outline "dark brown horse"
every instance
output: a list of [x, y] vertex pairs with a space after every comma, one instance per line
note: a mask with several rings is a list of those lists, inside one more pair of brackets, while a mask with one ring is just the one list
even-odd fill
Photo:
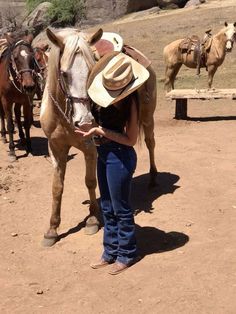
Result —
[[[0, 59], [0, 106], [1, 128], [1, 138], [4, 143], [6, 143], [6, 131], [4, 118], [6, 118], [7, 124], [7, 129], [9, 136], [9, 153], [10, 161], [15, 161], [16, 159], [14, 142], [13, 140], [14, 126], [12, 114], [13, 105], [15, 104], [15, 110], [16, 120], [19, 131], [19, 136], [22, 142], [26, 144], [26, 149], [27, 153], [31, 152], [30, 128], [32, 119], [32, 113], [31, 108], [32, 98], [35, 88], [35, 79], [34, 70], [35, 68], [34, 55], [30, 40], [26, 37], [22, 38], [13, 38], [6, 35], [6, 41], [7, 47]], [[25, 135], [24, 133], [21, 122], [21, 107], [23, 107]]]
[[41, 100], [42, 98], [42, 96], [45, 85], [47, 73], [48, 57], [47, 52], [48, 46], [43, 47], [39, 47], [37, 46], [33, 48], [36, 67], [37, 80], [36, 87], [36, 94], [38, 99]]

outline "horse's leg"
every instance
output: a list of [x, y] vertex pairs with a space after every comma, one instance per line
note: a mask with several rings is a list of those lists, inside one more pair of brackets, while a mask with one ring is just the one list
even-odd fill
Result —
[[4, 144], [5, 143], [7, 142], [6, 135], [5, 121], [4, 117], [5, 117], [4, 111], [1, 102], [0, 105], [0, 112], [1, 128], [1, 140]]
[[32, 122], [32, 108], [30, 102], [31, 101], [27, 102], [23, 105], [24, 124], [25, 133], [26, 137], [26, 150], [27, 154], [32, 152], [31, 142], [30, 133], [30, 129]]
[[17, 125], [19, 133], [20, 140], [20, 144], [23, 145], [25, 145], [25, 137], [22, 126], [21, 119], [21, 104], [17, 103], [16, 103], [14, 107], [15, 117], [15, 118]]
[[215, 73], [217, 69], [217, 66], [213, 65], [209, 65], [208, 68], [208, 88], [211, 89], [212, 87], [213, 78]]
[[86, 168], [85, 183], [87, 187], [89, 194], [90, 199], [89, 216], [87, 220], [86, 219], [86, 224], [85, 233], [89, 235], [91, 235], [97, 232], [99, 228], [99, 214], [100, 212], [98, 204], [96, 198], [96, 193], [95, 191], [97, 183], [96, 178], [96, 162], [97, 158], [96, 153], [96, 149], [93, 148], [95, 147], [91, 147], [91, 149], [84, 152], [84, 155]]
[[174, 82], [179, 71], [182, 65], [183, 64], [178, 64], [180, 63], [176, 64], [174, 69], [173, 72], [172, 77], [171, 75], [172, 89], [174, 89]]
[[61, 203], [64, 186], [64, 180], [66, 168], [68, 152], [70, 147], [68, 146], [63, 146], [58, 143], [53, 143], [49, 141], [49, 148], [50, 154], [54, 168], [53, 180], [52, 187], [52, 209], [50, 221], [50, 226], [48, 230], [44, 235], [44, 239], [43, 244], [45, 246], [52, 246], [57, 242], [58, 238], [57, 228], [59, 227], [61, 220]]
[[9, 158], [11, 162], [12, 162], [16, 161], [15, 148], [13, 136], [14, 132], [14, 124], [12, 114], [12, 108], [13, 104], [12, 103], [8, 103], [6, 99], [5, 98], [1, 100], [4, 108], [5, 108], [5, 112], [7, 123], [7, 129], [9, 136]]
[[174, 82], [177, 75], [182, 64], [178, 64], [180, 63], [170, 66], [167, 65], [166, 67], [165, 76], [165, 90], [167, 91], [171, 91], [169, 90], [174, 89]]
[[156, 79], [155, 72], [149, 68], [150, 77], [146, 83], [140, 88], [138, 92], [140, 104], [141, 105], [140, 112], [141, 123], [143, 127], [146, 145], [149, 152], [150, 170], [150, 180], [149, 185], [153, 187], [156, 183], [157, 169], [155, 162], [155, 148], [154, 125], [154, 114], [156, 106]]

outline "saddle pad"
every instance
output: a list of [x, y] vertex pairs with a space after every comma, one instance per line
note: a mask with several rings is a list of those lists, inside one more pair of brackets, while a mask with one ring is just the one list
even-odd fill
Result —
[[106, 54], [115, 51], [121, 52], [123, 47], [123, 40], [121, 36], [119, 34], [110, 32], [103, 32], [103, 34], [100, 40], [95, 43], [95, 48], [98, 53], [100, 58], [104, 56]]
[[100, 39], [95, 45], [95, 47], [100, 57], [102, 57], [107, 53], [114, 51], [114, 45], [109, 41], [104, 39]]

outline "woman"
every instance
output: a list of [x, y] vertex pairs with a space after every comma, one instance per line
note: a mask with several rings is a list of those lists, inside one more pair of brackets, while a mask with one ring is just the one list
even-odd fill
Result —
[[147, 79], [149, 75], [147, 70], [135, 61], [122, 53], [118, 54], [113, 54], [103, 57], [100, 62], [96, 65], [89, 79], [89, 85], [88, 94], [95, 103], [91, 109], [98, 126], [91, 128], [88, 132], [77, 128], [76, 133], [85, 137], [92, 137], [97, 147], [98, 156], [97, 169], [98, 182], [100, 193], [100, 203], [104, 220], [104, 251], [101, 258], [97, 263], [91, 264], [92, 268], [97, 269], [108, 265], [114, 263], [109, 273], [115, 275], [123, 271], [133, 264], [138, 260], [135, 232], [135, 226], [133, 212], [129, 202], [130, 189], [132, 177], [136, 167], [137, 160], [135, 151], [133, 147], [137, 140], [139, 129], [138, 101], [135, 92]]

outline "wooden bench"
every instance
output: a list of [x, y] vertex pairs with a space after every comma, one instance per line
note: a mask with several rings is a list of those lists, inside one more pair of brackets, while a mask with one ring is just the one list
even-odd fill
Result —
[[188, 99], [210, 100], [211, 99], [236, 99], [236, 89], [199, 89], [201, 90], [193, 89], [175, 89], [173, 90], [172, 90], [166, 94], [166, 98], [170, 100], [176, 100], [175, 115], [175, 119], [180, 119], [184, 120], [188, 118], [187, 113], [187, 103]]

